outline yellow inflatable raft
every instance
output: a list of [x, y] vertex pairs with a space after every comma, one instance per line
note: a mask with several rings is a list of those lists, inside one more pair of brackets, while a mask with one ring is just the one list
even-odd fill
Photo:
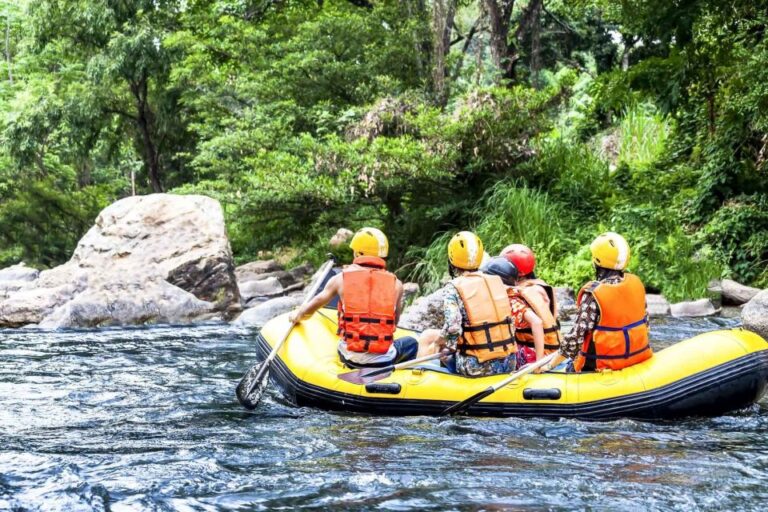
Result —
[[[768, 377], [768, 343], [758, 335], [741, 329], [705, 333], [656, 352], [650, 360], [620, 371], [576, 374], [557, 372], [526, 375], [469, 408], [465, 413], [478, 416], [569, 417], [600, 420], [623, 417], [643, 419], [662, 419], [720, 414], [750, 405], [763, 395]], [[468, 378], [448, 373], [431, 364], [397, 371], [385, 379], [371, 384], [352, 384], [338, 378], [338, 374], [351, 371], [340, 363], [336, 349], [337, 344], [335, 312], [325, 308], [295, 328], [272, 365], [271, 374], [291, 401], [301, 406], [310, 406], [333, 410], [384, 415], [435, 415], [502, 379], [506, 375], [480, 378]], [[265, 356], [289, 327], [286, 314], [267, 323], [258, 336], [259, 351]], [[411, 331], [400, 330], [396, 336], [414, 335]]]

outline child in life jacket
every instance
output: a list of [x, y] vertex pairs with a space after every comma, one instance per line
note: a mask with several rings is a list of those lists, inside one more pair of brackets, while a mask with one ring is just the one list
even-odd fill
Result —
[[518, 276], [518, 271], [515, 265], [502, 256], [498, 256], [491, 259], [482, 269], [484, 273], [500, 277], [506, 286], [515, 327], [515, 340], [519, 338], [518, 331], [524, 331], [520, 334], [530, 334], [531, 345], [517, 343], [517, 369], [521, 368], [527, 364], [534, 362], [545, 355], [545, 334], [542, 320], [531, 307], [519, 290], [515, 286]]

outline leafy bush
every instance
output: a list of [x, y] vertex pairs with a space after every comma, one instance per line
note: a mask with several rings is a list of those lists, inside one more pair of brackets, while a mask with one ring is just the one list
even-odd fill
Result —
[[720, 208], [702, 230], [701, 238], [712, 247], [718, 256], [728, 263], [731, 277], [742, 282], [752, 282], [758, 286], [764, 287], [768, 286], [766, 267], [768, 263], [768, 195], [744, 195], [733, 199]]
[[53, 180], [32, 181], [0, 204], [0, 239], [4, 248], [0, 253], [0, 266], [17, 263], [20, 259], [34, 266], [51, 267], [69, 260], [78, 241], [92, 225], [97, 215], [113, 198], [108, 187], [102, 186], [92, 186], [77, 190], [60, 190]]

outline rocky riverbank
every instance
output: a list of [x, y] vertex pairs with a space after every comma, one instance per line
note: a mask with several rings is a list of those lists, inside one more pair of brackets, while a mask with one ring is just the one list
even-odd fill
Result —
[[[38, 326], [43, 328], [88, 327], [161, 323], [190, 323], [215, 320], [258, 326], [300, 304], [306, 283], [311, 280], [314, 269], [308, 264], [288, 269], [274, 260], [256, 261], [235, 267], [220, 204], [210, 197], [154, 194], [126, 198], [112, 204], [99, 214], [94, 225], [81, 240], [68, 263], [42, 271], [19, 264], [0, 270], [0, 327]], [[745, 326], [768, 338], [768, 290], [761, 291], [726, 279], [712, 282], [709, 288], [710, 298], [671, 304], [661, 295], [648, 294], [648, 311], [651, 316], [689, 317], [740, 314]], [[419, 285], [407, 282], [405, 286], [410, 305], [402, 315], [400, 326], [419, 330], [442, 325], [442, 293], [438, 291], [417, 298]], [[564, 320], [572, 319], [576, 309], [574, 290], [567, 288], [556, 288], [560, 317]], [[341, 228], [328, 243], [335, 247], [346, 243], [353, 233]]]

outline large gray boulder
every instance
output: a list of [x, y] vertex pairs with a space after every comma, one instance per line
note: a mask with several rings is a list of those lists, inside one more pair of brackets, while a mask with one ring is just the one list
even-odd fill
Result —
[[695, 301], [689, 301], [677, 303], [670, 306], [670, 312], [673, 317], [698, 317], [713, 316], [719, 312], [709, 299], [700, 299]]
[[743, 325], [745, 328], [757, 333], [768, 340], [768, 289], [761, 291], [756, 295], [743, 307], [741, 316]]
[[745, 304], [757, 295], [762, 290], [744, 285], [729, 279], [723, 279], [721, 282], [722, 303], [729, 305], [740, 305]]
[[[109, 283], [94, 289], [88, 289], [76, 295], [63, 306], [56, 309], [38, 323], [40, 328], [57, 328], [74, 326], [87, 327], [134, 324], [174, 323], [189, 322], [202, 319], [214, 312], [214, 304], [197, 298], [192, 294], [163, 280], [155, 280], [150, 282], [132, 283], [124, 281]], [[135, 297], [142, 297], [138, 301]]]
[[28, 286], [11, 293], [0, 304], [0, 326], [19, 326], [33, 323], [51, 327], [66, 327], [137, 324], [160, 322], [186, 322], [220, 313], [226, 317], [240, 310], [240, 298], [220, 203], [208, 197], [153, 194], [122, 199], [105, 208], [98, 216], [93, 227], [83, 236], [69, 261], [61, 266], [43, 272]]

